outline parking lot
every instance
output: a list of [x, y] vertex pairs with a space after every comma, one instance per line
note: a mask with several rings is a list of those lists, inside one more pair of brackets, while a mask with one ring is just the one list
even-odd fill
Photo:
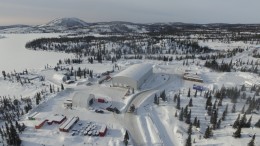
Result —
[[99, 132], [101, 127], [101, 125], [94, 122], [88, 121], [84, 123], [81, 121], [79, 121], [70, 131], [71, 136], [77, 136], [75, 135], [82, 136], [99, 136]]

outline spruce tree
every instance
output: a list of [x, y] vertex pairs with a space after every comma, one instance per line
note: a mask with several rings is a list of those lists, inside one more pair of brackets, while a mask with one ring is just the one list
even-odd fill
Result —
[[251, 128], [251, 124], [252, 116], [251, 116], [245, 125], [245, 127], [249, 128], [250, 126]]
[[208, 126], [204, 134], [204, 137], [205, 139], [210, 138], [210, 127]]
[[243, 127], [239, 126], [238, 126], [237, 130], [233, 133], [233, 137], [238, 138], [242, 137], [241, 136], [241, 128]]
[[125, 133], [124, 139], [129, 140], [129, 136], [127, 130]]
[[200, 128], [200, 120], [198, 120], [197, 123], [196, 128]]
[[178, 97], [178, 95], [176, 93], [174, 96], [174, 100], [172, 101], [176, 102]]
[[192, 99], [192, 97], [189, 102], [189, 107], [192, 107], [193, 106]]
[[247, 120], [246, 115], [247, 114], [244, 114], [240, 121], [239, 122], [239, 123], [241, 127], [245, 127], [246, 125]]
[[187, 97], [190, 97], [190, 88], [189, 88]]
[[179, 115], [179, 120], [182, 121], [183, 121], [183, 106]]
[[227, 115], [228, 111], [228, 104], [227, 104], [225, 110]]
[[50, 84], [50, 93], [52, 93], [53, 92], [52, 87]]
[[234, 113], [236, 112], [236, 104], [233, 104], [233, 106], [231, 112]]
[[222, 106], [222, 100], [224, 99], [221, 98], [218, 103], [218, 106]]
[[260, 118], [257, 123], [256, 121], [255, 127], [260, 128]]
[[161, 97], [163, 101], [166, 101], [166, 97], [165, 90], [161, 93], [160, 97]]
[[197, 97], [197, 91], [196, 89], [194, 96], [195, 97]]
[[190, 134], [192, 134], [192, 125], [194, 124], [190, 123], [189, 126], [187, 133]]
[[64, 86], [65, 85], [61, 84], [61, 90], [64, 90]]
[[255, 134], [254, 134], [251, 140], [248, 144], [248, 146], [255, 146], [255, 141], [254, 143], [255, 138]]
[[245, 105], [244, 105], [241, 111], [242, 114], [246, 113], [245, 112]]
[[237, 128], [239, 125], [240, 118], [240, 114], [238, 114], [238, 116], [234, 123], [232, 127], [235, 128]]
[[197, 124], [197, 117], [195, 117], [194, 120], [193, 125], [196, 126]]
[[217, 129], [220, 129], [221, 121], [221, 119], [219, 119], [217, 123]]
[[207, 108], [207, 113], [210, 117], [212, 113], [212, 108], [213, 107], [209, 106]]
[[246, 91], [246, 88], [244, 84], [241, 86], [241, 91]]
[[187, 105], [184, 110], [183, 115], [186, 119], [187, 116], [188, 114], [188, 105]]
[[189, 134], [185, 144], [185, 146], [192, 146], [191, 134]]
[[191, 119], [191, 111], [187, 114], [185, 122], [186, 124], [190, 124], [191, 122], [190, 117]]
[[177, 99], [177, 104], [176, 108], [179, 109], [180, 109], [180, 94]]
[[206, 103], [206, 107], [211, 106], [212, 106], [212, 102], [211, 101], [212, 97], [210, 95], [207, 99]]
[[154, 99], [154, 103], [157, 104], [158, 104], [158, 99], [156, 98], [158, 98], [157, 95], [158, 94], [155, 94]]
[[228, 111], [224, 110], [222, 116], [221, 120], [222, 119], [224, 122], [227, 114], [227, 112]]

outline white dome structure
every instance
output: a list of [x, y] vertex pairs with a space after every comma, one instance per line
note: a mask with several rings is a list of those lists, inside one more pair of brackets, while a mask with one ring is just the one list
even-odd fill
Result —
[[73, 95], [72, 100], [72, 106], [75, 107], [88, 108], [93, 102], [95, 96], [92, 94], [84, 94], [84, 92], [77, 92]]

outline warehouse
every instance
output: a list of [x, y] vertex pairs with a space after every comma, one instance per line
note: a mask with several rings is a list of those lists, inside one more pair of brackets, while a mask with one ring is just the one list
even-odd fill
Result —
[[136, 64], [131, 66], [119, 73], [115, 75], [112, 79], [112, 84], [113, 86], [130, 87], [136, 89], [140, 89], [141, 85], [150, 77], [153, 75], [153, 69], [151, 64]]

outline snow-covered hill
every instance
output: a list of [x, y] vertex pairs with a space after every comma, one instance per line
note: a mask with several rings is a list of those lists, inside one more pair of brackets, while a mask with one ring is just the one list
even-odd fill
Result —
[[44, 24], [33, 26], [18, 25], [10, 26], [0, 27], [0, 33], [50, 33], [57, 32], [61, 33], [65, 32], [82, 33], [92, 32], [95, 33], [120, 33], [141, 32], [147, 32], [147, 26], [149, 25], [140, 24], [136, 24], [128, 22], [122, 22], [118, 21], [110, 22], [88, 23], [78, 18], [59, 18], [51, 21], [45, 24]]
[[46, 24], [40, 25], [37, 27], [68, 27], [66, 28], [75, 27], [84, 27], [89, 25], [84, 21], [80, 19], [76, 18], [57, 18], [59, 19], [55, 19]]

